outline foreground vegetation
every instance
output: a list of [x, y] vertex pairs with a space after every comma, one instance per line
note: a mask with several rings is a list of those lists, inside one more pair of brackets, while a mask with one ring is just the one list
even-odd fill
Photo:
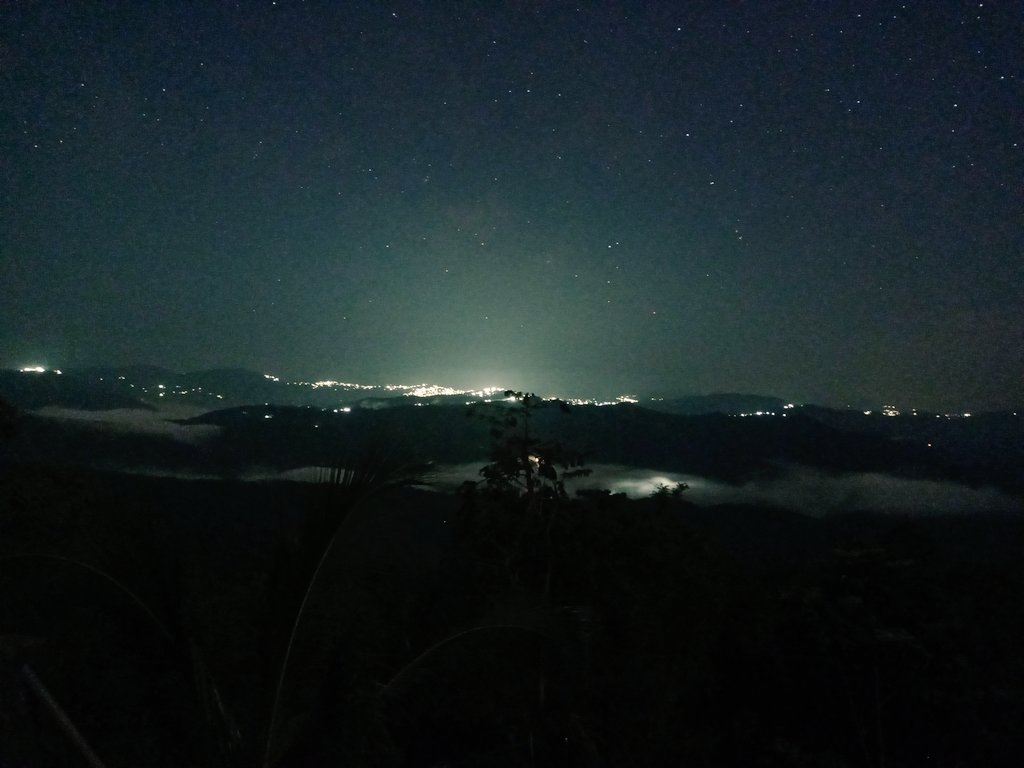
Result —
[[375, 458], [325, 477], [320, 485], [146, 478], [35, 466], [4, 469], [0, 488], [0, 766], [298, 766], [302, 765], [459, 766], [581, 765], [905, 766], [1014, 765], [1024, 751], [1024, 660], [1018, 650], [1024, 631], [1024, 523], [1013, 518], [903, 518], [857, 515], [818, 520], [767, 508], [697, 508], [669, 490], [635, 501], [598, 490], [568, 499], [561, 481], [579, 462], [559, 445], [539, 441], [529, 433], [530, 401], [521, 398], [522, 410], [489, 415], [496, 448], [481, 480], [456, 495], [415, 489], [416, 470]]

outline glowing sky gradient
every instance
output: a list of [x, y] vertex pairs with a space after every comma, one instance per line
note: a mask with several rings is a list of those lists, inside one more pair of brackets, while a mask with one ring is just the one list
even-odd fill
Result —
[[377, 382], [403, 380], [590, 394], [753, 391], [802, 401], [911, 404], [935, 409], [1008, 407], [1024, 400], [1024, 19], [1018, 3], [711, 2], [633, 3], [308, 3], [281, 1], [230, 3], [158, 2], [6, 3], [0, 10], [0, 366], [153, 363], [179, 369], [238, 366], [296, 376]]

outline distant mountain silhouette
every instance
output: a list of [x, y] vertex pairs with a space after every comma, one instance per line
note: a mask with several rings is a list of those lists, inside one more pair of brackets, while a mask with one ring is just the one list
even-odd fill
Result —
[[109, 383], [72, 375], [61, 375], [54, 372], [28, 373], [0, 369], [0, 398], [21, 409], [30, 410], [49, 406], [94, 411], [134, 408], [152, 410], [152, 406], [126, 392], [113, 381]]
[[139, 386], [155, 386], [172, 380], [180, 374], [171, 370], [157, 366], [145, 365], [134, 365], [132, 366], [99, 366], [69, 369], [65, 371], [65, 375], [84, 381], [119, 381], [121, 377]]
[[714, 393], [706, 395], [700, 395], [645, 401], [643, 406], [656, 411], [686, 415], [701, 415], [719, 413], [728, 415], [763, 412], [782, 412], [787, 401], [776, 397], [736, 393]]
[[226, 405], [260, 402], [290, 402], [288, 396], [296, 394], [287, 385], [268, 379], [261, 374], [243, 369], [220, 369], [182, 373], [155, 366], [106, 366], [64, 370], [62, 375], [54, 372], [30, 373], [8, 370], [0, 370], [0, 395], [22, 409], [36, 409], [47, 406], [67, 407], [88, 410], [108, 410], [122, 408], [150, 408], [159, 404], [184, 404], [216, 409]]
[[[65, 370], [58, 382], [51, 371], [43, 374], [2, 371], [0, 394], [18, 407], [30, 409], [51, 405], [97, 409], [136, 407], [141, 401], [155, 405], [167, 403], [184, 404], [210, 409], [261, 403], [328, 408], [347, 407], [377, 409], [410, 404], [433, 405], [464, 405], [469, 397], [464, 394], [444, 394], [413, 396], [400, 389], [382, 386], [357, 387], [333, 382], [308, 382], [279, 380], [251, 370], [236, 368], [213, 369], [182, 373], [156, 366], [105, 366]], [[781, 411], [786, 401], [776, 397], [736, 393], [717, 393], [704, 395], [643, 401], [650, 410], [683, 415], [732, 414]], [[577, 393], [563, 393], [567, 398]]]
[[[440, 463], [464, 463], [485, 459], [491, 446], [487, 427], [466, 415], [468, 394], [409, 397], [401, 389], [284, 381], [242, 368], [179, 373], [156, 367], [133, 366], [36, 373], [0, 370], [0, 399], [28, 414], [8, 452], [25, 461], [49, 461], [131, 467], [171, 467], [212, 474], [243, 472], [255, 466], [284, 469], [328, 463], [370, 444]], [[989, 485], [1024, 494], [1024, 420], [1013, 414], [983, 414], [970, 417], [921, 414], [893, 416], [807, 405], [791, 406], [780, 398], [737, 393], [718, 393], [610, 406], [578, 405], [567, 415], [554, 408], [536, 414], [535, 433], [558, 439], [584, 453], [589, 462], [696, 474], [733, 483], [770, 475], [787, 463], [838, 473], [870, 472]], [[201, 417], [175, 422], [181, 427], [206, 425], [220, 429], [175, 431], [158, 416], [129, 430], [122, 417], [118, 428], [101, 422], [67, 423], [30, 413], [47, 406], [93, 411], [120, 409], [157, 410], [163, 404], [185, 405], [205, 411]], [[476, 411], [505, 407], [500, 400], [476, 405]]]
[[[693, 416], [663, 413], [632, 405], [607, 407], [575, 406], [568, 415], [554, 408], [536, 413], [532, 426], [536, 433], [560, 440], [585, 454], [586, 461], [674, 472], [692, 473], [734, 483], [782, 472], [785, 465], [800, 465], [836, 473], [874, 472], [924, 479], [946, 479], [975, 484], [988, 483], [1014, 491], [1024, 491], [1023, 459], [1013, 454], [987, 464], [969, 460], [953, 444], [960, 424], [935, 419], [935, 429], [946, 429], [931, 447], [926, 441], [825, 424], [795, 409], [787, 416], [743, 418], [716, 413]], [[476, 418], [467, 418], [464, 406], [366, 408], [340, 414], [309, 407], [249, 406], [217, 411], [179, 422], [184, 425], [215, 425], [223, 429], [211, 450], [229, 460], [283, 469], [319, 463], [357, 447], [382, 442], [395, 451], [442, 463], [472, 462], [486, 456], [490, 446], [488, 431]], [[1024, 437], [1020, 420], [1004, 421], [1004, 431]]]

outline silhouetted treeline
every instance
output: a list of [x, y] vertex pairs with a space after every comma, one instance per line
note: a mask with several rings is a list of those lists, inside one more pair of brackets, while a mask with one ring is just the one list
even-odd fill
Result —
[[[1018, 650], [1024, 631], [1024, 521], [1012, 518], [909, 518], [862, 515], [814, 519], [779, 510], [749, 507], [698, 508], [671, 494], [633, 501], [598, 490], [570, 499], [542, 482], [531, 497], [482, 484], [457, 496], [394, 486], [359, 497], [355, 479], [320, 485], [173, 480], [21, 465], [0, 479], [0, 765], [86, 766], [81, 749], [42, 699], [32, 679], [41, 683], [103, 765], [523, 765], [892, 766], [1017, 765], [1024, 748], [1024, 662]], [[280, 651], [291, 643], [291, 662], [281, 674]], [[325, 554], [310, 595], [302, 590]], [[293, 634], [296, 605], [305, 617]]]

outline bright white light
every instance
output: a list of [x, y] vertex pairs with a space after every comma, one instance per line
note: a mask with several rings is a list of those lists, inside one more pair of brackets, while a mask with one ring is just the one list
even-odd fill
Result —
[[379, 388], [375, 385], [365, 385], [354, 383], [344, 382], [333, 380], [321, 380], [314, 382], [310, 382], [302, 381], [289, 383], [301, 386], [309, 386], [315, 389], [320, 388], [337, 388], [361, 390], [371, 390]]
[[419, 397], [453, 396], [465, 393], [463, 391], [448, 387], [432, 385], [422, 385], [404, 393], [404, 396]]
[[404, 388], [403, 396], [412, 397], [462, 396], [467, 395], [484, 399], [496, 393], [505, 391], [505, 388], [497, 387], [486, 387], [476, 390], [469, 390], [437, 385], [421, 384], [406, 387], [397, 385], [385, 385], [385, 389], [391, 391]]
[[42, 366], [28, 366], [18, 369], [24, 373], [42, 373], [46, 372], [46, 368]]

